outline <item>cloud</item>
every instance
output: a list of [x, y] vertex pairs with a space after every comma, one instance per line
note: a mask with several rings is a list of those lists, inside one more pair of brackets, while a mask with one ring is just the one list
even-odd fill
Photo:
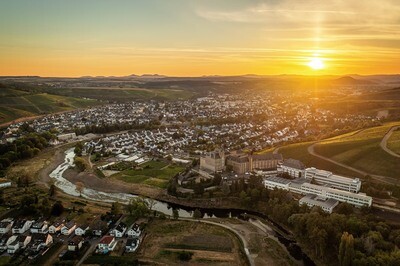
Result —
[[211, 10], [206, 8], [198, 9], [196, 13], [201, 18], [211, 21], [240, 22], [245, 23], [254, 23], [277, 22], [280, 24], [301, 24], [299, 25], [321, 22], [329, 24], [359, 24], [363, 23], [372, 24], [376, 23], [381, 24], [398, 24], [400, 21], [400, 6], [397, 0], [383, 0], [379, 1], [371, 0], [362, 0], [364, 1], [352, 0], [322, 1], [310, 0], [303, 1], [292, 0], [284, 0], [274, 4], [264, 3], [238, 10], [233, 10], [229, 11], [223, 10]]

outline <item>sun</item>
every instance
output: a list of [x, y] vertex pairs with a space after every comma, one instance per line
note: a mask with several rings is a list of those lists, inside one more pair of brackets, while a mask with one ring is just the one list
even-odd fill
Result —
[[323, 60], [317, 57], [313, 57], [315, 58], [312, 58], [310, 62], [309, 61], [308, 66], [314, 70], [319, 70], [324, 68], [324, 65]]

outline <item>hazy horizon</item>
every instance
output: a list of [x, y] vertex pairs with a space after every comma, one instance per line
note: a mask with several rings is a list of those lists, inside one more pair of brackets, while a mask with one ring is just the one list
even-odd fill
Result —
[[395, 0], [373, 1], [350, 1], [320, 2], [313, 0], [299, 2], [292, 0], [274, 1], [225, 0], [219, 1], [183, 1], [179, 0], [165, 1], [96, 1], [90, 0], [81, 2], [41, 0], [37, 1], [4, 1], [0, 5], [0, 22], [8, 27], [0, 28], [0, 76], [20, 76], [25, 75], [78, 77], [83, 76], [125, 76], [131, 74], [159, 73], [170, 76], [195, 76], [212, 75], [231, 76], [251, 73], [259, 75], [293, 74], [306, 75], [347, 75], [351, 73], [366, 75], [378, 73], [397, 74], [400, 60], [400, 5]]

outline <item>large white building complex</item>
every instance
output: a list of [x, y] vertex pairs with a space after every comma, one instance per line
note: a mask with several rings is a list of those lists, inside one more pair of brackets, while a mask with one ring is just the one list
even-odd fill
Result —
[[311, 194], [309, 194], [299, 200], [299, 203], [300, 205], [305, 204], [310, 207], [318, 206], [322, 208], [325, 212], [332, 213], [333, 209], [337, 206], [339, 202], [337, 200], [329, 198], [326, 198], [319, 196]]
[[368, 196], [364, 193], [356, 193], [348, 191], [335, 188], [328, 185], [323, 185], [311, 184], [309, 179], [301, 178], [291, 180], [275, 176], [264, 179], [264, 185], [269, 189], [273, 189], [277, 188], [285, 190], [304, 195], [312, 194], [324, 198], [329, 199], [333, 199], [342, 202], [346, 202], [353, 205], [357, 207], [368, 206], [369, 208], [372, 204], [372, 197]]
[[358, 193], [361, 188], [361, 181], [357, 178], [353, 178], [355, 179], [345, 177], [338, 175], [336, 175], [331, 172], [314, 168], [313, 167], [305, 169], [305, 178], [309, 180], [314, 180], [317, 184], [328, 185], [334, 188], [351, 192]]

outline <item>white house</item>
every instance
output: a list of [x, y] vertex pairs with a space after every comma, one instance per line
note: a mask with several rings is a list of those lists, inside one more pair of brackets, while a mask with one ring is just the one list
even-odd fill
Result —
[[83, 237], [76, 235], [78, 236], [75, 236], [69, 241], [68, 246], [68, 250], [71, 251], [77, 251], [81, 249], [84, 241], [83, 242]]
[[18, 242], [18, 237], [17, 235], [13, 235], [8, 239], [6, 243], [7, 247], [7, 253], [12, 254], [14, 254], [20, 247], [19, 240]]
[[76, 225], [74, 221], [70, 221], [61, 228], [61, 234], [65, 235], [69, 235], [74, 232], [74, 231], [76, 227]]
[[48, 231], [50, 232], [48, 233], [54, 234], [60, 231], [61, 229], [64, 225], [64, 223], [60, 222], [56, 222], [50, 226], [49, 227]]
[[32, 224], [31, 228], [30, 229], [31, 233], [35, 233], [44, 234], [48, 233], [48, 222], [43, 220], [41, 220]]
[[0, 234], [4, 234], [8, 233], [11, 229], [13, 224], [13, 221], [9, 219], [5, 219], [0, 222]]
[[33, 222], [34, 221], [26, 220], [17, 220], [13, 225], [12, 229], [12, 233], [15, 234], [22, 234], [26, 232], [31, 226]]
[[80, 236], [85, 235], [88, 230], [89, 230], [89, 226], [87, 225], [84, 225], [76, 227], [75, 231], [75, 235]]
[[138, 238], [129, 238], [127, 241], [127, 243], [125, 247], [125, 251], [128, 252], [132, 252], [136, 251], [139, 245], [140, 241]]
[[120, 222], [119, 224], [112, 229], [110, 231], [110, 235], [119, 238], [123, 237], [126, 231], [127, 227], [125, 224], [126, 223]]
[[53, 243], [53, 238], [50, 234], [36, 233], [34, 234], [32, 234], [31, 245], [30, 249], [36, 251], [38, 251], [43, 248], [48, 246]]
[[18, 238], [20, 248], [26, 248], [26, 247], [31, 241], [32, 237], [29, 235], [19, 235]]
[[10, 237], [6, 235], [2, 235], [0, 238], [0, 252], [2, 252], [6, 250], [7, 250], [7, 243], [9, 238]]
[[128, 229], [126, 233], [128, 237], [139, 237], [141, 233], [141, 232], [140, 228], [138, 224], [134, 223], [130, 229], [129, 230]]
[[111, 251], [113, 251], [117, 243], [116, 238], [113, 236], [107, 235], [102, 237], [97, 246], [97, 253], [106, 254]]

